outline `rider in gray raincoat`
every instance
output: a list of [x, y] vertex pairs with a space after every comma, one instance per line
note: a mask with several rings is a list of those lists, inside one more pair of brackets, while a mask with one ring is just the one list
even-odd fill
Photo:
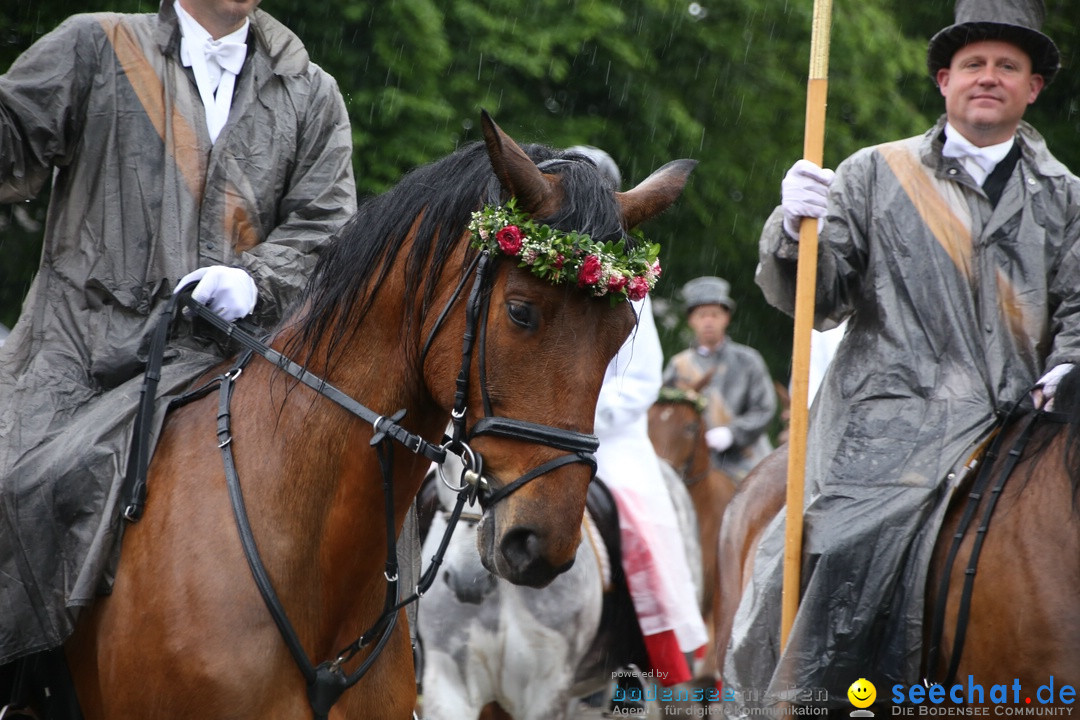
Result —
[[[827, 688], [833, 707], [848, 707], [845, 690], [862, 676], [877, 684], [879, 698], [890, 684], [918, 682], [926, 568], [955, 473], [990, 430], [996, 415], [1025, 397], [1047, 369], [1080, 361], [1080, 181], [1051, 156], [1037, 131], [1019, 119], [1028, 102], [1021, 87], [1017, 113], [1008, 125], [1003, 159], [980, 187], [963, 161], [942, 155], [947, 124], [968, 128], [949, 103], [962, 101], [956, 60], [949, 78], [937, 72], [965, 50], [1000, 40], [989, 52], [1028, 53], [1034, 70], [1048, 81], [1058, 66], [1057, 50], [1033, 23], [1017, 32], [1012, 20], [975, 24], [995, 16], [964, 14], [988, 10], [962, 1], [957, 5], [957, 24], [939, 33], [931, 44], [930, 68], [946, 97], [946, 115], [923, 136], [863, 149], [841, 163], [827, 192], [827, 211], [786, 213], [807, 216], [822, 215], [816, 312], [817, 329], [826, 329], [849, 317], [848, 328], [813, 408], [807, 448], [804, 553], [801, 604], [783, 656], [779, 652], [783, 511], [767, 530], [756, 557], [753, 577], [737, 613], [724, 668], [725, 688], [737, 701], [727, 709], [735, 715], [756, 701], [814, 697]], [[771, 303], [792, 314], [798, 246], [781, 206], [768, 219], [761, 238], [758, 283]], [[991, 62], [981, 68], [984, 95], [1005, 89]], [[811, 168], [826, 186], [829, 171]]]
[[[254, 279], [259, 296], [251, 319], [269, 329], [300, 294], [321, 245], [355, 212], [351, 133], [344, 102], [333, 79], [312, 62], [297, 36], [258, 9], [250, 14], [246, 59], [237, 76], [228, 122], [212, 144], [196, 81], [179, 60], [180, 35], [173, 0], [164, 0], [157, 15], [92, 14], [73, 16], [28, 49], [0, 79], [0, 202], [31, 198], [51, 179], [52, 193], [41, 264], [18, 321], [0, 351], [0, 650], [0, 662], [60, 644], [71, 631], [77, 610], [108, 585], [119, 537], [118, 492], [125, 470], [150, 330], [178, 281], [195, 268], [217, 265], [241, 267]], [[168, 349], [158, 393], [175, 395], [222, 355], [218, 346], [188, 338]], [[162, 419], [162, 404], [153, 427], [155, 436]]]

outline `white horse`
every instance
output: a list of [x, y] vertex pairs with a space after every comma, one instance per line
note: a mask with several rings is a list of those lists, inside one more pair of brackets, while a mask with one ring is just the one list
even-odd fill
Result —
[[[454, 532], [437, 578], [422, 600], [418, 610], [418, 633], [421, 647], [423, 716], [428, 720], [471, 720], [480, 716], [521, 720], [569, 720], [575, 717], [581, 699], [601, 690], [611, 693], [614, 673], [631, 661], [619, 651], [597, 651], [605, 589], [612, 575], [606, 550], [587, 513], [574, 565], [542, 589], [518, 586], [491, 575], [480, 563], [476, 542], [477, 519], [464, 514]], [[688, 562], [701, 597], [701, 555], [696, 518], [690, 497], [678, 475], [663, 461], [664, 474], [682, 527]], [[440, 506], [427, 533], [423, 551], [425, 562], [433, 556], [445, 529], [454, 495], [438, 479]], [[457, 479], [459, 470], [448, 466], [446, 476]]]

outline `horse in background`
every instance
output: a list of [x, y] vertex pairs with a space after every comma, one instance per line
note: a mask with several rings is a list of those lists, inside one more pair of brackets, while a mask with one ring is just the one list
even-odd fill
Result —
[[[703, 416], [705, 398], [699, 393], [712, 376], [709, 372], [693, 388], [662, 387], [659, 397], [649, 410], [648, 419], [649, 435], [658, 456], [669, 463], [683, 480], [692, 500], [699, 529], [702, 565], [702, 615], [709, 634], [710, 648], [715, 646], [717, 612], [715, 608], [719, 596], [718, 551], [723, 516], [736, 490], [733, 478], [713, 466], [710, 450], [705, 440], [706, 427]], [[695, 670], [696, 677], [714, 681], [719, 678], [720, 669], [716, 664], [714, 653], [708, 652], [702, 662]]]
[[[937, 538], [926, 584], [922, 673], [927, 683], [945, 684], [947, 703], [953, 682], [971, 675], [983, 687], [1021, 683], [1020, 697], [1035, 697], [1040, 687], [1053, 681], [1056, 693], [1051, 704], [1061, 704], [1062, 685], [1080, 686], [1080, 616], [1076, 611], [1076, 598], [1080, 596], [1080, 369], [1074, 370], [1059, 384], [1052, 413], [1038, 413], [1030, 409], [1002, 429], [997, 453], [978, 455], [969, 461], [970, 472], [959, 478]], [[722, 667], [732, 622], [745, 584], [752, 574], [753, 558], [761, 532], [786, 503], [787, 447], [782, 445], [750, 472], [730, 503], [722, 528], [720, 552], [721, 596], [717, 642], [718, 661]], [[977, 488], [980, 472], [987, 472], [985, 486]], [[971, 558], [977, 544], [980, 548], [973, 566]], [[974, 521], [965, 527], [965, 514]]]
[[[419, 609], [418, 632], [421, 647], [423, 716], [429, 720], [569, 720], [576, 717], [580, 699], [604, 690], [606, 700], [613, 686], [613, 673], [630, 666], [645, 667], [648, 661], [618, 555], [609, 550], [605, 528], [613, 523], [614, 501], [599, 480], [590, 491], [590, 509], [611, 505], [596, 518], [588, 511], [582, 525], [584, 536], [572, 567], [543, 588], [521, 588], [491, 574], [478, 560], [476, 518], [463, 513], [451, 538], [436, 581], [425, 595]], [[419, 497], [436, 509], [425, 538], [423, 557], [432, 557], [450, 516], [453, 495], [443, 482], [431, 474]], [[693, 505], [680, 477], [662, 461], [663, 474], [684, 532], [689, 564], [700, 564]], [[454, 478], [459, 469], [452, 457], [444, 466]]]
[[[148, 504], [140, 522], [127, 528], [112, 593], [84, 613], [65, 651], [86, 719], [225, 717], [241, 720], [325, 717], [383, 720], [411, 718], [415, 702], [413, 658], [403, 610], [395, 610], [389, 550], [431, 460], [418, 449], [435, 450], [460, 393], [465, 440], [483, 460], [483, 477], [496, 494], [514, 485], [516, 492], [486, 506], [478, 535], [484, 565], [510, 581], [543, 586], [569, 567], [577, 553], [590, 470], [586, 458], [556, 465], [570, 447], [586, 447], [604, 369], [633, 326], [630, 305], [539, 279], [514, 259], [483, 254], [470, 246], [469, 220], [482, 206], [516, 198], [517, 208], [542, 224], [611, 241], [666, 208], [679, 195], [693, 162], [672, 162], [626, 193], [612, 193], [595, 167], [541, 146], [519, 146], [484, 113], [484, 140], [409, 174], [389, 192], [367, 201], [322, 256], [303, 304], [267, 343], [302, 367], [291, 380], [280, 372], [288, 364], [259, 356], [215, 379], [231, 393], [203, 395], [169, 414], [150, 467]], [[382, 415], [370, 423], [345, 403], [320, 397], [332, 388]], [[279, 622], [246, 546], [255, 544], [265, 580], [292, 632]], [[240, 481], [227, 488], [226, 448]], [[516, 482], [530, 473], [538, 477], [518, 488]], [[220, 440], [221, 417], [232, 423]], [[333, 699], [321, 697], [329, 677]], [[408, 454], [392, 445], [404, 437]], [[250, 529], [238, 519], [244, 507]]]

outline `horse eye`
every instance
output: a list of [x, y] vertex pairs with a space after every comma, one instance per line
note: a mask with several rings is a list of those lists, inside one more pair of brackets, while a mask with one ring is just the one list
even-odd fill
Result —
[[507, 302], [507, 311], [511, 321], [520, 327], [533, 330], [537, 329], [539, 322], [537, 310], [531, 304], [516, 302]]

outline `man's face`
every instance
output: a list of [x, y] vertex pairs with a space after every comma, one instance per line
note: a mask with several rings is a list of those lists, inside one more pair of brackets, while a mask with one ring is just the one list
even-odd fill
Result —
[[698, 305], [690, 310], [687, 319], [688, 324], [694, 333], [697, 343], [711, 348], [723, 341], [731, 316], [730, 310], [718, 304]]
[[180, 5], [216, 38], [238, 29], [243, 24], [244, 20], [259, 4], [261, 0], [180, 0]]
[[936, 78], [945, 102], [948, 121], [976, 146], [985, 146], [1003, 142], [1012, 137], [1028, 105], [1034, 102], [1044, 85], [1042, 75], [1032, 73], [1030, 58], [1022, 49], [1008, 42], [996, 40], [984, 40], [964, 46], [955, 53], [949, 67], [939, 70]]

